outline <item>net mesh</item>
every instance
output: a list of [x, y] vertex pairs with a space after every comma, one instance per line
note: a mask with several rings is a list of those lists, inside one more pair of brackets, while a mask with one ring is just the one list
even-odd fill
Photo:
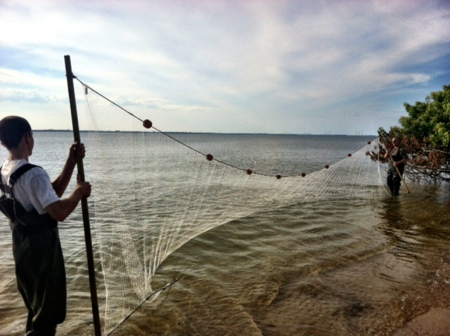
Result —
[[86, 179], [93, 184], [93, 195], [89, 198], [95, 254], [98, 260], [99, 294], [103, 335], [111, 333], [144, 302], [153, 301], [164, 288], [152, 288], [152, 279], [161, 263], [174, 251], [193, 238], [213, 228], [236, 219], [294, 204], [310, 202], [324, 202], [338, 198], [371, 198], [379, 196], [383, 172], [367, 152], [376, 152], [379, 145], [376, 140], [339, 161], [320, 170], [295, 175], [260, 172], [215, 158], [211, 159], [207, 152], [154, 128], [148, 129], [144, 128], [140, 119], [109, 100], [80, 81], [86, 98], [86, 114], [80, 114], [80, 128], [82, 132], [82, 140], [88, 148], [88, 154], [84, 160]]

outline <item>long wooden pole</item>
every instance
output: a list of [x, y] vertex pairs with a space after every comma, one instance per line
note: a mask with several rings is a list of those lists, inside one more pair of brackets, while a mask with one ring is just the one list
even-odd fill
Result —
[[[85, 241], [87, 255], [89, 278], [93, 317], [94, 322], [95, 336], [101, 336], [101, 331], [97, 293], [96, 285], [94, 261], [89, 216], [87, 198], [83, 197], [81, 200], [83, 220], [84, 225]], [[74, 139], [76, 143], [80, 144], [81, 140], [78, 121], [76, 102], [75, 97], [73, 81], [74, 76], [72, 72], [70, 56], [66, 54], [65, 59], [65, 63], [66, 73], [72, 120]], [[78, 173], [82, 182], [85, 182], [84, 168], [82, 158], [78, 157], [77, 162]]]
[[386, 144], [385, 144], [381, 135], [380, 132], [378, 132], [379, 134], [380, 141], [384, 144], [388, 153], [389, 157], [393, 164], [393, 165], [401, 179], [404, 184], [405, 187], [408, 193], [409, 195], [410, 193], [410, 191], [397, 166], [394, 165], [394, 161], [390, 152], [390, 150], [389, 152]]

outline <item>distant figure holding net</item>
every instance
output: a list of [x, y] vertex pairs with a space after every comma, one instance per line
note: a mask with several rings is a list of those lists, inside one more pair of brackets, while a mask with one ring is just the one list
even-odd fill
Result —
[[395, 196], [399, 195], [399, 190], [400, 188], [405, 165], [408, 159], [408, 154], [405, 148], [401, 146], [401, 142], [399, 138], [395, 137], [392, 140], [393, 147], [387, 150], [384, 156], [385, 159], [389, 159], [388, 161], [387, 184], [389, 187], [392, 195]]
[[31, 127], [26, 119], [15, 116], [4, 117], [0, 122], [0, 143], [9, 150], [9, 157], [1, 168], [0, 193], [0, 209], [10, 221], [13, 239], [13, 255], [15, 260], [17, 285], [28, 311], [26, 330], [26, 336], [52, 336], [56, 334], [56, 327], [65, 320], [66, 312], [66, 282], [65, 269], [58, 231], [58, 221], [64, 221], [72, 212], [82, 198], [90, 196], [91, 188], [89, 183], [79, 181], [73, 193], [67, 199], [60, 199], [64, 193], [71, 179], [76, 164], [77, 156], [82, 158], [86, 155], [84, 145], [71, 145], [68, 159], [59, 177], [52, 184], [46, 171], [40, 167], [28, 163], [28, 158], [32, 155], [34, 140]]

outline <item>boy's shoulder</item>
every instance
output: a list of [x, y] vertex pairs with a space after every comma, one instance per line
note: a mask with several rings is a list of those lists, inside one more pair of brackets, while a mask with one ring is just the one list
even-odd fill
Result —
[[48, 175], [43, 168], [39, 166], [30, 163], [25, 160], [9, 160], [2, 166], [1, 170], [1, 174], [4, 180], [8, 181], [7, 183], [11, 182], [15, 183], [21, 176], [26, 174], [29, 179], [35, 176], [43, 174]]

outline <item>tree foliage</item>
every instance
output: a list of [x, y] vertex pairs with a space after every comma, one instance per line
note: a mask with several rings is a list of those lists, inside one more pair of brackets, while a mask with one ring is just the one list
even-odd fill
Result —
[[444, 86], [442, 91], [433, 92], [426, 98], [425, 102], [416, 102], [415, 106], [405, 103], [404, 106], [409, 115], [408, 117], [401, 117], [399, 122], [403, 129], [403, 134], [413, 137], [417, 140], [431, 144], [434, 148], [442, 150], [449, 151], [450, 147], [450, 85]]
[[[416, 102], [414, 106], [407, 103], [403, 104], [409, 116], [400, 117], [399, 122], [401, 126], [397, 126], [391, 127], [389, 133], [382, 128], [379, 129], [380, 138], [387, 149], [390, 147], [392, 137], [398, 137], [402, 139], [402, 144], [408, 151], [410, 159], [404, 173], [410, 178], [414, 180], [450, 181], [450, 85], [444, 85], [442, 91], [433, 92], [425, 98], [425, 102]], [[371, 156], [378, 159], [379, 154], [372, 153]], [[385, 149], [381, 147], [380, 151], [383, 153]]]

